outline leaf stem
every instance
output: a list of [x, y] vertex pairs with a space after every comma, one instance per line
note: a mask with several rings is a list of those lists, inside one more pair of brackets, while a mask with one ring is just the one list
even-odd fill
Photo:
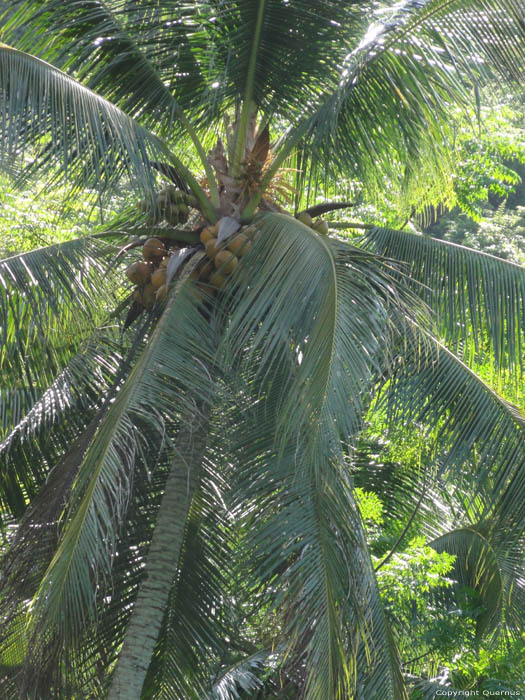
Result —
[[[210, 198], [212, 205], [216, 208], [218, 208], [220, 204], [219, 193], [217, 183], [213, 169], [202, 144], [195, 130], [188, 119], [179, 108], [177, 111], [179, 118], [195, 147], [200, 160], [204, 168], [210, 192]], [[198, 195], [192, 190], [196, 197]]]
[[253, 99], [253, 93], [257, 54], [258, 52], [262, 30], [266, 0], [259, 0], [259, 4], [254, 35], [247, 73], [246, 80], [245, 96], [236, 135], [232, 173], [233, 177], [239, 177], [241, 166], [244, 156], [247, 134], [248, 124], [251, 116], [256, 106]]
[[182, 163], [169, 149], [165, 149], [166, 156], [174, 167], [181, 173], [190, 189], [199, 203], [201, 212], [209, 222], [214, 223], [219, 219], [215, 208], [203, 189], [189, 169], [185, 166]]

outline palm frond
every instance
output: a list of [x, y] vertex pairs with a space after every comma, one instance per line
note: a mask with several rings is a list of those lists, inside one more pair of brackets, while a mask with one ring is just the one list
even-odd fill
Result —
[[16, 418], [22, 413], [22, 405], [11, 412], [7, 407], [16, 390], [25, 411], [31, 407], [31, 401], [38, 398], [79, 347], [80, 343], [89, 336], [108, 310], [106, 306], [116, 299], [114, 279], [105, 277], [104, 255], [101, 244], [86, 238], [39, 249], [0, 261], [0, 332], [1, 336], [0, 365], [2, 369], [2, 411], [6, 432], [17, 424]]
[[[451, 103], [467, 104], [471, 84], [499, 72], [508, 80], [522, 81], [525, 47], [522, 12], [514, 0], [411, 0], [378, 12], [380, 21], [371, 25], [363, 39], [348, 52], [340, 68], [335, 89], [328, 88], [292, 126], [282, 139], [282, 145], [263, 183], [263, 187], [299, 143], [303, 144], [302, 168], [317, 173], [356, 178], [365, 183], [370, 193], [383, 190], [386, 178], [404, 191], [408, 205], [453, 201], [447, 110]], [[259, 192], [245, 212], [253, 212]], [[424, 187], [418, 183], [422, 171], [426, 177]]]
[[6, 515], [19, 518], [26, 509], [27, 500], [33, 498], [47, 476], [50, 465], [55, 464], [107, 396], [108, 389], [113, 385], [123, 368], [125, 350], [109, 330], [104, 329], [93, 335], [38, 398], [25, 407], [17, 422], [9, 422], [9, 430], [0, 444], [0, 454], [2, 461], [0, 472], [0, 510]]
[[215, 680], [211, 692], [206, 696], [206, 700], [237, 700], [241, 697], [240, 693], [253, 693], [263, 687], [263, 683], [259, 677], [261, 671], [265, 670], [265, 666], [272, 657], [272, 653], [268, 651], [258, 651], [250, 656], [239, 661], [228, 668], [221, 671], [220, 677]]
[[[52, 175], [59, 173], [79, 188], [83, 186], [101, 191], [106, 190], [125, 175], [139, 190], [152, 191], [154, 184], [154, 174], [149, 162], [166, 159], [175, 167], [178, 162], [163, 142], [116, 107], [53, 66], [35, 57], [2, 44], [0, 48], [0, 85], [3, 108], [0, 128], [1, 142], [0, 161], [4, 167], [27, 177], [38, 171], [46, 170]], [[27, 157], [35, 159], [29, 166], [24, 162]], [[180, 166], [183, 179], [189, 174]]]
[[[231, 320], [224, 333], [223, 351], [232, 359], [239, 381], [239, 429], [229, 428], [235, 436], [229, 453], [235, 456], [234, 504], [246, 520], [246, 549], [256, 566], [260, 586], [286, 618], [286, 641], [293, 670], [302, 669], [305, 698], [346, 697], [355, 690], [356, 667], [365, 693], [379, 697], [405, 697], [397, 655], [382, 608], [340, 442], [354, 441], [375, 380], [389, 365], [389, 346], [403, 327], [408, 301], [382, 261], [348, 245], [330, 244], [294, 219], [269, 213], [258, 220], [259, 240], [243, 260], [242, 270], [233, 276], [237, 286], [230, 296]], [[368, 613], [360, 606], [365, 599]]]
[[[186, 392], [189, 388], [210, 401], [210, 383], [206, 372], [196, 358], [205, 356], [206, 348], [202, 343], [207, 325], [202, 315], [194, 311], [196, 303], [188, 289], [183, 288], [180, 295], [174, 298], [159, 321], [146, 349], [111, 407], [81, 465], [70, 499], [70, 517], [59, 549], [41, 586], [41, 591], [46, 592], [39, 600], [45, 611], [46, 625], [54, 623], [65, 636], [81, 633], [82, 621], [92, 606], [93, 582], [90, 571], [110, 573], [116, 530], [123, 517], [129, 497], [134, 464], [147, 444], [141, 448], [140, 421], [153, 426], [162, 437], [169, 417], [173, 418], [173, 406], [177, 404], [182, 411], [187, 401]], [[100, 551], [101, 536], [107, 545]]]
[[462, 591], [468, 587], [476, 592], [479, 597], [477, 602], [479, 609], [476, 619], [476, 635], [479, 640], [498, 629], [513, 585], [519, 585], [519, 576], [505, 580], [498, 555], [504, 554], [496, 551], [482, 533], [473, 528], [462, 528], [445, 534], [429, 544], [439, 552], [445, 551], [456, 556], [451, 576], [456, 582], [453, 588], [440, 591], [440, 598], [460, 600]]
[[[484, 75], [484, 69], [502, 73], [508, 79], [522, 80], [525, 51], [525, 34], [515, 0], [472, 0], [468, 3], [448, 0], [413, 0], [398, 6], [391, 17], [370, 27], [368, 33], [343, 66], [338, 90], [322, 109], [316, 124], [314, 140], [322, 150], [323, 137], [328, 136], [326, 156], [337, 159], [340, 154], [343, 163], [366, 162], [380, 154], [395, 153], [397, 167], [404, 162], [408, 172], [421, 165], [421, 157], [431, 157], [430, 140], [439, 139], [438, 144], [443, 142], [443, 123], [450, 100], [465, 100], [465, 80], [473, 81]], [[434, 165], [439, 170], [439, 161], [446, 154], [436, 145]], [[375, 117], [375, 127], [370, 128], [370, 114]]]
[[[207, 343], [211, 341], [207, 320], [196, 308], [197, 302], [187, 288], [183, 287], [180, 293], [174, 296], [159, 321], [150, 342], [114, 401], [110, 405], [86, 452], [74, 453], [67, 458], [63, 471], [75, 475], [60, 529], [60, 542], [33, 602], [32, 613], [33, 630], [43, 644], [34, 644], [35, 654], [40, 653], [51, 663], [58, 647], [47, 638], [51, 628], [56, 640], [68, 639], [73, 649], [94, 612], [96, 593], [110, 574], [119, 531], [130, 497], [135, 472], [152, 470], [156, 460], [172, 450], [170, 437], [188, 400], [193, 410], [193, 401], [187, 392], [190, 387], [192, 396], [199, 392], [205, 401], [210, 401], [213, 393], [207, 373], [199, 358], [206, 359]], [[38, 663], [45, 670], [47, 664], [37, 656], [27, 660], [29, 671], [38, 682]], [[101, 537], [106, 544], [100, 549]]]
[[463, 355], [471, 358], [482, 356], [487, 338], [497, 365], [523, 368], [523, 351], [525, 340], [525, 268], [485, 253], [444, 241], [408, 232], [382, 228], [373, 228], [364, 237], [365, 248], [402, 263], [402, 270], [410, 279], [415, 281], [413, 288], [437, 314], [437, 321], [448, 342], [455, 348], [461, 347]]
[[[175, 126], [179, 109], [175, 96], [164, 82], [162, 76], [141, 49], [140, 42], [142, 32], [149, 27], [144, 13], [130, 8], [127, 13], [115, 3], [106, 2], [65, 5], [55, 2], [44, 2], [37, 5], [18, 0], [11, 9], [12, 15], [2, 30], [7, 41], [13, 40], [17, 48], [41, 57], [71, 72], [84, 85], [107, 99], [134, 118], [141, 117], [143, 125], [155, 129], [160, 123], [167, 132]], [[27, 31], [20, 34], [20, 27], [26, 27]], [[198, 80], [198, 74], [192, 73], [193, 80]]]
[[[110, 100], [131, 116], [141, 119], [143, 124], [155, 129], [160, 127], [168, 138], [181, 135], [175, 119], [181, 108], [191, 114], [194, 109], [199, 114], [205, 109], [214, 93], [206, 69], [210, 70], [210, 62], [205, 59], [209, 50], [209, 17], [211, 8], [203, 3], [187, 6], [172, 2], [146, 8], [138, 3], [124, 5], [110, 0], [65, 6], [53, 0], [47, 0], [37, 6], [25, 0], [15, 0], [2, 30], [6, 41], [72, 72], [88, 87]], [[39, 27], [36, 41], [33, 30], [20, 31], [21, 27]]]
[[[376, 376], [386, 369], [390, 340], [404, 325], [408, 343], [410, 338], [410, 326], [404, 323], [404, 315], [409, 313], [409, 300], [400, 287], [394, 284], [388, 267], [376, 257], [350, 246], [326, 240], [293, 218], [279, 214], [264, 214], [258, 220], [259, 240], [253, 254], [249, 253], [234, 278], [244, 294], [232, 293], [230, 307], [231, 319], [223, 344], [225, 348], [250, 348], [247, 353], [229, 349], [233, 357], [239, 357], [244, 365], [252, 361], [251, 352], [261, 355], [260, 376], [267, 376], [283, 362], [289, 369], [289, 379], [280, 387], [279, 414], [284, 423], [278, 427], [284, 443], [290, 435], [300, 433], [306, 425], [327, 420], [339, 425], [340, 434], [346, 437], [355, 435], [360, 425], [367, 387], [371, 388]], [[367, 318], [366, 324], [354, 314], [358, 306]], [[290, 369], [289, 348], [294, 348], [294, 368]], [[417, 315], [417, 307], [412, 296], [410, 300]], [[277, 346], [283, 350], [283, 356], [277, 352]]]
[[462, 503], [462, 517], [467, 517], [472, 524], [490, 521], [492, 530], [507, 528], [508, 533], [507, 546], [512, 547], [522, 536], [525, 515], [522, 495], [525, 487], [523, 468], [525, 453], [523, 449], [525, 430], [525, 419], [518, 409], [501, 398], [464, 364], [438, 342], [434, 340], [434, 347], [430, 351], [434, 359], [423, 366], [419, 360], [407, 362], [387, 386], [384, 399], [391, 420], [399, 421], [398, 425], [407, 425], [414, 422], [437, 434], [440, 451], [437, 462], [439, 477], [448, 481]]

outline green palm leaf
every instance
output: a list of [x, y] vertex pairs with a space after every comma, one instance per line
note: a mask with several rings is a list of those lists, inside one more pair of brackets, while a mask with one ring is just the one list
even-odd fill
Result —
[[[378, 375], [389, 366], [389, 347], [402, 328], [406, 328], [407, 299], [383, 262], [347, 245], [329, 244], [291, 217], [271, 214], [261, 216], [258, 225], [260, 237], [235, 279], [243, 294], [232, 293], [230, 304], [231, 320], [224, 334], [224, 352], [233, 359], [239, 383], [239, 412], [243, 419], [230, 427], [235, 439], [228, 453], [235, 455], [236, 492], [233, 497], [240, 514], [246, 512], [247, 556], [256, 559], [261, 588], [270, 594], [287, 619], [286, 633], [292, 664], [304, 664], [304, 692], [308, 698], [347, 697], [353, 690], [356, 663], [366, 691], [379, 697], [405, 697], [399, 667], [379, 597], [340, 441], [352, 442], [360, 427], [364, 409]], [[367, 613], [358, 602], [367, 599]]]
[[[0, 130], [1, 140], [0, 162], [22, 171], [26, 177], [44, 168], [54, 174], [58, 171], [77, 186], [105, 190], [125, 175], [138, 188], [151, 192], [154, 185], [154, 176], [149, 161], [167, 160], [180, 171], [183, 180], [187, 178], [194, 182], [193, 178], [172, 154], [163, 142], [116, 107], [53, 66], [37, 58], [4, 45], [0, 45], [0, 83], [4, 108]], [[22, 155], [31, 151], [32, 146], [37, 152], [36, 160], [28, 167], [20, 164]]]
[[[489, 541], [479, 532], [472, 528], [462, 528], [448, 533], [431, 542], [431, 546], [439, 552], [445, 551], [456, 556], [452, 577], [457, 582], [453, 589], [442, 594], [443, 598], [452, 592], [458, 599], [463, 588], [468, 586], [479, 594], [481, 611], [476, 618], [476, 632], [478, 639], [499, 628], [505, 604], [508, 598], [511, 586], [505, 586], [511, 581], [505, 581], [497, 553], [492, 547]], [[520, 584], [517, 576], [513, 578], [512, 585]]]
[[8, 431], [0, 445], [2, 464], [0, 471], [0, 510], [4, 515], [19, 518], [26, 509], [28, 497], [32, 499], [48, 475], [49, 467], [55, 465], [71, 444], [85, 428], [96, 412], [109, 398], [129, 371], [129, 365], [144, 334], [144, 328], [140, 328], [133, 346], [129, 349], [117, 333], [117, 329], [102, 328], [95, 333], [42, 393], [24, 408], [17, 422], [10, 421]]
[[[157, 128], [160, 120], [166, 133], [175, 127], [179, 106], [174, 94], [164, 82], [165, 74], [158, 70], [151, 56], [145, 35], [151, 36], [155, 20], [157, 29], [162, 32], [161, 7], [152, 11], [157, 17], [130, 8], [127, 13], [116, 3], [107, 2], [64, 5], [57, 2], [45, 2], [36, 7], [33, 3], [14, 2], [10, 12], [17, 10], [2, 29], [7, 40], [13, 39], [19, 49], [32, 53], [67, 69], [89, 88], [103, 96], [132, 117], [142, 117], [142, 123], [150, 128]], [[172, 41], [178, 39], [178, 52], [181, 53], [180, 41], [187, 45], [189, 37], [174, 27]], [[40, 31], [36, 42], [34, 28], [20, 36], [19, 26], [32, 27], [39, 25]], [[198, 66], [195, 62], [192, 66], [192, 78], [196, 83], [199, 79]], [[55, 41], [48, 41], [54, 35]]]
[[[294, 364], [276, 399], [283, 424], [279, 426], [283, 442], [308, 426], [323, 422], [338, 422], [341, 436], [355, 435], [360, 425], [367, 388], [371, 388], [378, 374], [386, 368], [391, 338], [404, 327], [408, 343], [412, 334], [403, 316], [409, 313], [409, 298], [399, 285], [394, 285], [389, 266], [372, 255], [351, 246], [325, 240], [293, 218], [278, 214], [265, 214], [260, 217], [258, 226], [261, 243], [256, 249], [257, 255], [250, 253], [235, 279], [244, 291], [242, 295], [235, 293], [231, 299], [231, 322], [224, 337], [224, 347], [230, 356], [242, 358], [242, 368], [252, 361], [252, 352], [261, 356], [261, 377], [283, 364], [290, 368], [290, 347], [295, 354]], [[358, 303], [367, 320], [366, 324], [354, 314]], [[415, 317], [418, 313], [418, 305], [411, 296]], [[243, 354], [239, 348], [245, 346], [251, 349]], [[308, 393], [309, 401], [301, 401]], [[277, 348], [282, 351], [282, 361]]]
[[374, 228], [365, 235], [365, 247], [387, 257], [403, 263], [402, 271], [417, 283], [412, 287], [436, 313], [438, 322], [448, 341], [455, 347], [461, 345], [463, 356], [473, 358], [482, 356], [486, 338], [488, 338], [497, 364], [522, 367], [525, 336], [525, 268], [484, 253], [433, 238], [404, 231], [380, 228]]
[[518, 409], [502, 399], [448, 350], [436, 341], [433, 349], [434, 361], [422, 366], [419, 361], [407, 362], [386, 390], [385, 400], [391, 419], [403, 424], [414, 421], [437, 433], [439, 442], [438, 475], [450, 481], [462, 496], [463, 510], [472, 524], [490, 520], [493, 528], [508, 528], [508, 547], [518, 542], [522, 536], [525, 512], [521, 495], [524, 487], [523, 462], [523, 444], [525, 428], [525, 419]]
[[[8, 433], [43, 392], [108, 311], [107, 305], [116, 302], [114, 280], [105, 277], [104, 253], [100, 243], [89, 239], [80, 239], [36, 250], [0, 261], [0, 331], [2, 342], [0, 353], [0, 366], [2, 370], [2, 410], [4, 429]], [[15, 395], [18, 405], [9, 410]]]
[[[385, 20], [371, 25], [367, 34], [352, 46], [338, 72], [336, 88], [329, 87], [317, 100], [312, 100], [282, 139], [282, 147], [263, 181], [263, 187], [269, 182], [282, 163], [301, 142], [302, 166], [320, 176], [323, 172], [334, 177], [356, 178], [365, 183], [370, 192], [383, 190], [385, 177], [404, 188], [406, 199], [420, 207], [427, 201], [446, 201], [451, 195], [449, 152], [450, 136], [447, 125], [447, 111], [451, 102], [465, 103], [469, 99], [466, 80], [472, 83], [498, 71], [519, 83], [522, 79], [525, 48], [522, 13], [513, 0], [472, 0], [467, 3], [456, 0], [413, 0], [384, 11]], [[245, 210], [245, 214], [253, 213], [261, 195], [259, 191]], [[421, 172], [426, 173], [423, 191], [417, 180]], [[409, 191], [415, 185], [415, 194]]]
[[[95, 592], [105, 577], [109, 576], [118, 533], [130, 496], [135, 464], [152, 466], [156, 458], [171, 448], [170, 436], [180, 414], [172, 414], [175, 396], [179, 406], [185, 406], [188, 387], [210, 401], [210, 381], [195, 357], [204, 357], [206, 350], [203, 341], [207, 322], [200, 313], [195, 313], [195, 302], [186, 288], [171, 301], [158, 324], [150, 343], [109, 409], [81, 461], [77, 468], [79, 455], [74, 455], [68, 470], [78, 469], [72, 488], [59, 547], [43, 579], [33, 605], [32, 619], [35, 631], [47, 638], [51, 629], [56, 631], [59, 640], [68, 640], [74, 646], [94, 611]], [[195, 332], [187, 334], [178, 332], [179, 324], [185, 324]], [[156, 408], [152, 413], [151, 402], [154, 396]], [[102, 534], [105, 545], [100, 548]]]

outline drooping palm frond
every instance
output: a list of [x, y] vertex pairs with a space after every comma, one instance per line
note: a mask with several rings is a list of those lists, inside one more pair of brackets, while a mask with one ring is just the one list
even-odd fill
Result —
[[[9, 18], [2, 30], [6, 40], [16, 41], [16, 47], [40, 57], [67, 70], [89, 88], [107, 99], [134, 118], [140, 117], [143, 125], [155, 129], [161, 124], [166, 133], [175, 127], [179, 108], [175, 94], [164, 81], [165, 74], [157, 70], [151, 59], [152, 45], [146, 39], [152, 35], [152, 26], [155, 22], [160, 33], [169, 15], [161, 8], [152, 8], [147, 14], [140, 6], [124, 8], [121, 3], [107, 2], [62, 5], [55, 2], [43, 2], [37, 7], [33, 4], [18, 1], [12, 4]], [[182, 27], [180, 20], [184, 13], [182, 8], [173, 17], [172, 42], [177, 44], [177, 57], [187, 52], [192, 30], [189, 26]], [[203, 78], [194, 60], [191, 66], [191, 79], [196, 84]], [[161, 33], [156, 43], [161, 44], [164, 38]], [[170, 65], [170, 78], [173, 78], [173, 64]], [[24, 27], [28, 30], [20, 35], [20, 27]], [[178, 68], [184, 73], [183, 60]], [[36, 38], [34, 26], [40, 27]]]
[[[512, 514], [508, 520], [492, 515], [489, 508], [485, 517], [481, 512], [483, 503], [494, 484], [491, 478], [479, 479], [478, 449], [474, 446], [454, 468], [442, 473], [440, 467], [449, 450], [451, 437], [447, 428], [441, 433], [443, 422], [454, 423], [454, 417], [448, 416], [431, 431], [426, 431], [425, 452], [417, 458], [418, 464], [395, 463], [381, 458], [382, 446], [373, 442], [368, 446], [363, 445], [361, 453], [354, 461], [354, 481], [361, 487], [378, 495], [384, 505], [383, 528], [392, 534], [387, 542], [382, 541], [375, 544], [380, 561], [376, 568], [381, 569], [394, 553], [402, 552], [415, 535], [424, 535], [429, 545], [439, 552], [445, 551], [455, 556], [455, 563], [449, 577], [455, 581], [454, 586], [435, 589], [433, 600], [437, 611], [461, 610], [467, 615], [474, 614], [478, 641], [485, 644], [500, 642], [504, 630], [509, 637], [519, 636], [524, 599], [522, 546], [523, 524], [515, 525], [516, 516]], [[408, 433], [406, 427], [397, 426], [389, 433], [394, 443]], [[413, 406], [411, 425], [422, 432], [427, 428], [425, 420], [415, 420], [416, 412]], [[422, 652], [433, 653], [432, 641], [422, 639], [419, 644]], [[519, 424], [512, 439], [516, 446], [522, 441]], [[496, 465], [502, 456], [501, 448], [502, 442], [492, 458]], [[507, 427], [512, 437], [512, 415], [511, 411], [506, 414], [510, 420]], [[520, 486], [516, 484], [508, 488], [515, 495]], [[516, 465], [520, 464], [520, 452], [516, 451]], [[448, 388], [448, 395], [452, 403], [453, 388]], [[493, 510], [500, 515], [503, 511], [496, 505]], [[472, 595], [470, 600], [464, 596], [467, 589]], [[483, 443], [484, 433], [480, 432], [479, 438]], [[401, 634], [412, 634], [407, 628]], [[439, 365], [432, 371], [439, 374]]]
[[[110, 304], [115, 303], [117, 286], [114, 279], [105, 277], [104, 253], [101, 244], [89, 239], [78, 239], [69, 242], [35, 250], [0, 261], [0, 332], [1, 336], [0, 365], [3, 379], [2, 388], [9, 389], [9, 394], [2, 393], [4, 428], [6, 432], [13, 428], [64, 366], [80, 345], [101, 321]], [[18, 390], [19, 405], [10, 411], [8, 407], [14, 390]]]
[[[180, 417], [179, 411], [189, 402], [188, 408], [194, 409], [192, 396], [199, 392], [207, 402], [212, 394], [209, 377], [204, 366], [208, 323], [204, 315], [195, 311], [196, 301], [186, 288], [171, 301], [158, 323], [150, 342], [114, 401], [108, 407], [99, 426], [82, 451], [66, 456], [63, 472], [75, 475], [60, 531], [60, 542], [34, 600], [32, 611], [33, 630], [42, 642], [53, 628], [58, 643], [36, 644], [34, 657], [26, 659], [26, 670], [38, 684], [40, 664], [43, 673], [60, 655], [62, 647], [60, 640], [68, 639], [73, 650], [94, 612], [97, 590], [110, 574], [120, 526], [131, 494], [135, 471], [153, 469], [157, 458], [161, 460], [172, 450], [171, 437]], [[106, 543], [101, 549], [101, 535]]]
[[476, 633], [478, 640], [499, 629], [512, 585], [520, 585], [519, 576], [505, 582], [497, 552], [481, 532], [473, 528], [462, 528], [450, 532], [431, 542], [431, 546], [439, 552], [445, 551], [456, 556], [451, 576], [456, 583], [453, 588], [440, 590], [440, 599], [460, 600], [462, 591], [469, 587], [479, 595], [478, 605], [479, 609], [476, 619]]
[[[439, 550], [451, 551], [457, 555], [455, 570], [460, 585], [469, 585], [477, 592], [487, 609], [478, 622], [478, 634], [497, 636], [506, 620], [512, 629], [519, 630], [523, 598], [523, 561], [519, 553], [523, 540], [523, 525], [525, 518], [523, 504], [525, 419], [518, 410], [502, 399], [447, 350], [436, 342], [434, 362], [425, 366], [409, 362], [386, 390], [386, 401], [392, 419], [404, 425], [414, 422], [434, 434], [437, 449], [436, 474], [430, 480], [431, 488], [421, 496], [423, 517], [418, 524]], [[454, 587], [449, 594], [457, 596], [459, 588]]]
[[436, 430], [439, 436], [440, 452], [438, 457], [439, 475], [447, 478], [454, 487], [463, 493], [464, 511], [473, 523], [492, 518], [513, 528], [509, 536], [516, 542], [520, 537], [524, 520], [523, 491], [523, 462], [525, 458], [523, 447], [525, 419], [519, 410], [501, 398], [463, 363], [435, 340], [433, 362], [423, 365], [419, 362], [407, 362], [386, 390], [385, 401], [392, 420], [399, 421], [399, 425], [414, 421], [430, 430]]
[[53, 466], [71, 443], [86, 426], [106, 398], [111, 386], [118, 385], [119, 374], [124, 370], [125, 350], [109, 330], [101, 330], [90, 339], [80, 352], [76, 354], [39, 397], [27, 407], [14, 425], [10, 422], [8, 431], [0, 445], [1, 466], [0, 473], [0, 510], [7, 516], [20, 517], [25, 510], [28, 498], [32, 499], [47, 476], [49, 468]]
[[[451, 98], [456, 101], [465, 95], [465, 79], [473, 81], [481, 75], [488, 59], [491, 70], [500, 70], [518, 82], [522, 79], [525, 38], [522, 25], [522, 13], [515, 2], [474, 0], [465, 3], [446, 0], [404, 2], [371, 27], [359, 46], [348, 58], [343, 67], [338, 90], [323, 109], [316, 127], [314, 139], [322, 146], [324, 133], [328, 138], [326, 156], [337, 158], [339, 154], [343, 163], [355, 162], [357, 155], [362, 162], [389, 152], [389, 141], [398, 155], [397, 164], [402, 163], [409, 171], [421, 165], [420, 155], [430, 156], [429, 151], [419, 146], [441, 136], [441, 122]], [[376, 127], [370, 128], [370, 115], [374, 115]], [[488, 32], [492, 41], [486, 42]]]
[[[1, 140], [0, 162], [11, 170], [27, 177], [38, 171], [46, 170], [52, 177], [59, 173], [78, 188], [85, 187], [105, 191], [122, 177], [127, 177], [139, 190], [152, 191], [154, 184], [154, 172], [150, 166], [150, 161], [166, 160], [179, 171], [182, 179], [190, 179], [198, 193], [203, 194], [191, 175], [161, 140], [112, 104], [53, 66], [31, 55], [0, 44], [0, 86], [3, 108], [0, 128]], [[35, 159], [28, 165], [24, 162], [26, 157]]]
[[[301, 100], [307, 101], [325, 89], [327, 75], [331, 75], [335, 86], [338, 65], [347, 49], [341, 37], [351, 43], [367, 21], [357, 2], [345, 3], [328, 0], [312, 5], [306, 1], [290, 4], [267, 0], [262, 4], [252, 0], [241, 3], [198, 2], [190, 6], [171, 1], [145, 8], [141, 3], [123, 3], [118, 0], [69, 7], [65, 12], [58, 2], [48, 0], [37, 8], [26, 1], [14, 3], [21, 8], [4, 30], [7, 40], [16, 39], [22, 49], [34, 51], [48, 60], [65, 61], [95, 88], [133, 114], [140, 110], [148, 95], [154, 98], [149, 104], [158, 112], [158, 92], [154, 87], [160, 79], [191, 117], [193, 111], [208, 120], [233, 102], [245, 98], [248, 75], [255, 102], [263, 108], [287, 114], [302, 112]], [[41, 27], [42, 35], [36, 47], [28, 32], [23, 38], [15, 35], [21, 23]], [[158, 76], [142, 95], [141, 82], [154, 75]], [[59, 35], [59, 39], [51, 44], [45, 35]], [[159, 116], [164, 121], [170, 117], [165, 113]]]
[[[522, 9], [512, 0], [472, 0], [466, 3], [459, 0], [409, 0], [378, 11], [378, 20], [348, 53], [339, 71], [336, 88], [327, 90], [318, 100], [312, 101], [285, 135], [279, 152], [263, 183], [267, 183], [285, 158], [302, 142], [302, 167], [330, 175], [359, 178], [371, 191], [382, 190], [385, 177], [405, 189], [408, 198], [411, 183], [425, 172], [426, 186], [417, 190], [417, 204], [422, 207], [426, 200], [446, 201], [452, 196], [449, 138], [446, 115], [451, 103], [467, 102], [469, 85], [498, 71], [519, 83], [522, 79], [525, 44]], [[246, 209], [246, 214], [253, 213], [260, 192]]]
[[[51, 596], [42, 596], [48, 623], [54, 620], [65, 636], [81, 632], [82, 620], [90, 608], [92, 596], [92, 584], [88, 573], [89, 569], [110, 572], [110, 561], [115, 529], [122, 518], [128, 501], [135, 460], [141, 456], [141, 450], [147, 450], [147, 443], [140, 445], [140, 422], [152, 424], [162, 437], [168, 426], [167, 421], [178, 418], [173, 413], [173, 406], [178, 405], [178, 411], [182, 411], [187, 400], [194, 409], [188, 389], [201, 394], [206, 401], [210, 400], [210, 381], [205, 370], [192, 358], [205, 356], [206, 350], [201, 343], [205, 335], [206, 319], [194, 311], [195, 301], [188, 299], [191, 293], [183, 288], [180, 299], [174, 299], [157, 325], [148, 345], [116, 399], [83, 461], [70, 500], [71, 519], [65, 531], [61, 547], [68, 556], [57, 555], [42, 584], [42, 592], [50, 588]], [[99, 538], [100, 532], [105, 532], [106, 547], [101, 552]], [[178, 333], [177, 327], [183, 323], [187, 325], [184, 333]], [[94, 556], [86, 557], [86, 548], [98, 553]], [[68, 593], [67, 580], [71, 587], [69, 600], [61, 597]], [[164, 436], [169, 444], [169, 432]], [[59, 580], [67, 586], [56, 585]], [[74, 581], [80, 585], [80, 590], [75, 587]], [[67, 625], [64, 620], [71, 615]], [[169, 353], [164, 349], [170, 347]]]
[[[350, 246], [329, 243], [292, 218], [273, 214], [260, 217], [258, 242], [245, 257], [229, 301], [231, 318], [224, 334], [223, 348], [236, 370], [230, 383], [233, 391], [237, 377], [239, 412], [228, 427], [233, 437], [230, 451], [235, 463], [233, 497], [240, 518], [246, 518], [246, 553], [254, 561], [261, 594], [273, 598], [269, 604], [282, 612], [286, 621], [283, 632], [293, 670], [302, 670], [303, 691], [308, 698], [345, 697], [354, 692], [357, 667], [363, 694], [380, 697], [405, 697], [396, 653], [382, 608], [341, 444], [355, 441], [374, 384], [390, 362], [389, 351], [401, 328], [407, 328], [408, 300], [382, 261]], [[359, 604], [366, 599], [366, 612]]]
[[356, 681], [364, 694], [377, 692], [377, 697], [404, 697], [402, 680], [398, 674], [400, 664], [390, 636], [365, 545], [356, 505], [353, 500], [346, 466], [331, 456], [320, 461], [307, 452], [313, 446], [306, 444], [303, 451], [294, 442], [285, 453], [271, 451], [277, 427], [263, 407], [251, 417], [248, 409], [242, 410], [243, 422], [239, 422], [238, 453], [234, 451], [236, 480], [234, 493], [237, 517], [241, 518], [247, 533], [244, 544], [244, 562], [250, 561], [252, 565], [243, 567], [244, 575], [251, 582], [251, 588], [282, 622], [280, 639], [287, 649], [284, 662], [287, 673], [297, 678], [302, 693], [309, 698], [346, 697], [355, 690]]
[[[295, 365], [286, 385], [280, 386], [279, 411], [283, 423], [280, 427], [280, 435], [285, 443], [289, 436], [301, 433], [305, 426], [327, 421], [337, 423], [342, 436], [355, 435], [359, 429], [366, 392], [386, 366], [390, 344], [389, 339], [398, 333], [400, 327], [406, 325], [406, 340], [410, 343], [410, 326], [404, 323], [404, 314], [409, 312], [409, 300], [400, 286], [394, 286], [389, 268], [375, 257], [355, 248], [324, 239], [289, 215], [267, 214], [260, 216], [259, 233], [265, 248], [257, 248], [258, 258], [250, 252], [235, 279], [245, 293], [232, 295], [231, 322], [224, 340], [225, 347], [246, 347], [259, 354], [264, 346], [259, 373], [267, 376], [282, 363], [289, 368], [288, 352], [280, 358], [277, 348], [294, 347]], [[232, 356], [241, 358], [241, 366], [251, 363], [251, 354], [234, 350]], [[358, 305], [366, 318], [366, 324], [353, 313]], [[344, 314], [344, 332], [339, 328], [340, 314]], [[414, 317], [418, 315], [417, 304], [412, 296]], [[309, 400], [303, 403], [300, 398], [308, 396]]]
[[525, 268], [485, 253], [444, 241], [408, 232], [382, 228], [372, 228], [364, 237], [365, 248], [369, 249], [403, 264], [402, 271], [414, 282], [413, 289], [437, 313], [437, 322], [447, 341], [455, 348], [461, 346], [463, 355], [472, 358], [483, 353], [486, 338], [488, 339], [496, 364], [503, 366], [519, 367], [522, 371], [525, 342]]

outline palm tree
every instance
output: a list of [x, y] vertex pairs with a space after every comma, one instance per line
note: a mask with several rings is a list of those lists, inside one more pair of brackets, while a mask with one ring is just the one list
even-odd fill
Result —
[[[435, 459], [424, 472], [409, 471], [397, 479], [388, 515], [411, 523], [415, 513], [424, 513], [422, 528], [435, 547], [457, 554], [455, 577], [476, 589], [487, 605], [477, 627], [485, 639], [518, 627], [524, 585], [519, 576], [524, 516], [524, 417], [473, 373], [466, 361], [493, 356], [499, 370], [520, 374], [525, 320], [524, 269], [491, 256], [403, 231], [373, 227], [357, 243], [316, 217], [348, 206], [356, 180], [371, 194], [389, 184], [402, 188], [408, 209], [451, 198], [448, 111], [487, 78], [521, 79], [525, 62], [523, 6], [515, 0], [412, 0], [399, 4], [327, 0], [194, 0], [104, 0], [77, 2], [13, 0], [4, 18], [0, 59], [2, 165], [20, 185], [32, 176], [69, 186], [69, 197], [91, 190], [108, 197], [122, 181], [144, 199], [94, 234], [0, 262], [2, 468], [0, 483], [0, 513], [7, 540], [0, 591], [2, 698], [66, 698], [406, 698], [409, 687], [382, 602], [354, 494], [354, 476], [372, 489], [391, 489], [386, 475], [359, 467], [356, 450], [367, 414], [379, 410], [393, 426], [421, 425], [435, 444]], [[164, 268], [162, 294], [147, 299], [144, 284], [132, 293], [121, 270], [153, 236], [149, 267]], [[257, 638], [244, 630], [253, 619], [272, 621], [272, 632]], [[338, 200], [307, 207], [321, 190]], [[435, 697], [433, 684], [417, 680], [426, 697]]]

